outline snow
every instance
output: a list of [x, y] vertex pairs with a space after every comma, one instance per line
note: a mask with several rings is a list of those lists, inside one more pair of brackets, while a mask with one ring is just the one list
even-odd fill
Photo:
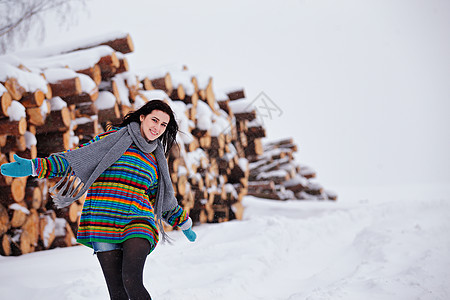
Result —
[[285, 187], [289, 187], [293, 186], [300, 185], [304, 187], [308, 186], [309, 182], [307, 178], [297, 175], [296, 176], [284, 182], [283, 184]]
[[26, 117], [26, 110], [24, 106], [19, 102], [15, 100], [13, 100], [7, 110], [7, 112], [10, 121], [20, 121], [21, 119]]
[[58, 81], [70, 79], [77, 77], [77, 76], [76, 72], [70, 69], [66, 68], [48, 68], [43, 72], [47, 81], [50, 83], [57, 83]]
[[110, 92], [106, 91], [100, 91], [97, 99], [94, 103], [99, 110], [103, 110], [113, 108], [116, 102], [116, 99], [114, 95]]
[[167, 94], [167, 93], [162, 90], [140, 90], [139, 92], [145, 96], [149, 101], [152, 100], [169, 100], [170, 98]]
[[129, 97], [129, 90], [126, 85], [124, 77], [116, 75], [116, 76], [111, 79], [116, 83], [116, 84], [119, 95], [119, 102], [123, 105], [130, 107], [131, 107], [131, 105]]
[[88, 94], [90, 94], [94, 93], [98, 91], [98, 88], [94, 81], [93, 82], [92, 78], [87, 75], [83, 74], [77, 73], [77, 77], [79, 78], [81, 86], [82, 92], [84, 92]]
[[172, 80], [173, 88], [176, 89], [180, 84], [184, 89], [185, 93], [188, 95], [193, 95], [195, 92], [195, 88], [191, 80], [192, 80], [192, 76], [189, 71], [179, 70], [172, 70], [168, 73], [170, 73], [171, 79]]
[[212, 137], [217, 137], [221, 134], [227, 134], [231, 133], [231, 129], [232, 127], [230, 122], [226, 117], [222, 116], [218, 116], [214, 114], [215, 115], [212, 115], [213, 122], [210, 134], [211, 134]]
[[30, 211], [25, 207], [17, 203], [14, 203], [8, 206], [8, 208], [12, 210], [19, 210], [28, 215], [29, 213], [30, 215]]
[[27, 149], [31, 149], [32, 146], [37, 145], [37, 140], [34, 134], [28, 131], [26, 131], [24, 135], [26, 143], [26, 147]]
[[246, 113], [251, 112], [256, 110], [256, 109], [253, 102], [245, 98], [241, 98], [243, 99], [234, 100], [229, 102], [229, 106], [233, 113]]
[[67, 103], [58, 96], [56, 97], [52, 97], [54, 98], [50, 99], [51, 111], [57, 111], [61, 110], [66, 107], [67, 107]]
[[47, 83], [41, 75], [22, 70], [11, 65], [7, 63], [0, 61], [0, 82], [6, 82], [8, 78], [12, 77], [18, 80], [19, 85], [23, 87], [27, 92], [35, 92], [36, 90], [40, 90], [46, 94], [48, 90]]
[[[145, 284], [154, 299], [214, 299], [335, 300], [353, 300], [368, 299], [395, 300], [402, 299], [445, 300], [450, 298], [448, 280], [450, 273], [450, 221], [449, 185], [440, 187], [413, 186], [377, 188], [360, 190], [348, 189], [347, 197], [337, 202], [291, 201], [276, 201], [245, 197], [243, 203], [245, 207], [244, 220], [217, 224], [205, 224], [193, 226], [199, 238], [195, 243], [188, 242], [180, 231], [168, 233], [175, 241], [172, 245], [160, 243], [147, 260], [144, 275]], [[0, 292], [5, 299], [77, 299], [108, 299], [108, 293], [99, 264], [91, 249], [82, 246], [33, 253], [17, 257], [0, 257]]]
[[[108, 46], [100, 46], [84, 50], [80, 50], [75, 53], [60, 54], [66, 52], [74, 50], [72, 49], [86, 48], [90, 46], [95, 46], [102, 42], [112, 40], [120, 37], [124, 37], [127, 33], [119, 31], [111, 31], [100, 35], [84, 37], [83, 39], [76, 40], [72, 39], [68, 42], [60, 43], [62, 44], [43, 47], [39, 47], [38, 49], [17, 51], [16, 54], [21, 57], [40, 58], [40, 59], [51, 56], [55, 56], [55, 61], [62, 60], [62, 57], [71, 57], [71, 55], [86, 58], [93, 57], [87, 53], [97, 52], [100, 55], [94, 63], [94, 64], [98, 62], [99, 58], [107, 53], [111, 54], [114, 50]], [[79, 60], [77, 58], [73, 61]], [[88, 66], [92, 68], [92, 65]]]
[[196, 124], [198, 129], [207, 131], [207, 130], [211, 129], [212, 123], [212, 117], [213, 113], [211, 109], [208, 104], [203, 101], [198, 101], [197, 103], [196, 120], [197, 120]]
[[[101, 58], [101, 57], [111, 55], [115, 51], [108, 46], [100, 46], [89, 49], [76, 51], [76, 52], [50, 56], [51, 57], [45, 57], [35, 58], [41, 55], [38, 50], [34, 53], [27, 54], [34, 58], [24, 59], [22, 60], [25, 65], [31, 67], [43, 69], [44, 68], [63, 68], [67, 67], [74, 70], [78, 71], [90, 68], [97, 64]], [[59, 49], [53, 49], [57, 51]]]

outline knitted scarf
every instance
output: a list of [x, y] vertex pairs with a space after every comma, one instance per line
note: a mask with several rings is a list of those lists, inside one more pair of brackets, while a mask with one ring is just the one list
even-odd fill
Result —
[[[163, 212], [170, 211], [178, 204], [175, 197], [167, 163], [162, 144], [159, 139], [153, 141], [147, 142], [142, 135], [140, 130], [140, 126], [137, 122], [132, 122], [118, 131], [108, 135], [103, 138], [88, 145], [66, 152], [54, 154], [67, 160], [69, 166], [63, 178], [53, 187], [49, 191], [55, 204], [59, 208], [66, 207], [81, 197], [104, 171], [118, 160], [133, 143], [144, 153], [154, 153], [158, 166], [158, 187], [155, 204], [155, 213], [159, 227], [163, 240], [168, 239], [163, 229], [162, 218]], [[56, 189], [60, 187], [65, 181], [65, 183], [56, 193]], [[75, 182], [79, 183], [74, 188]], [[170, 215], [165, 218], [169, 219]]]

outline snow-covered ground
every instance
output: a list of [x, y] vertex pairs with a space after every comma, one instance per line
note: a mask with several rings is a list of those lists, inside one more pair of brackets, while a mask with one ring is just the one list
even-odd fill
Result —
[[[175, 241], [173, 245], [159, 245], [147, 260], [144, 280], [154, 299], [291, 299], [343, 299], [347, 300], [374, 299], [408, 300], [413, 299], [450, 299], [450, 287], [448, 283], [450, 276], [450, 186], [430, 187], [396, 187], [392, 189], [373, 189], [369, 194], [369, 189], [341, 189], [341, 198], [336, 202], [275, 201], [246, 197], [243, 202], [246, 208], [244, 220], [217, 224], [205, 224], [194, 227], [199, 239], [194, 243], [189, 243], [180, 232], [170, 232]], [[87, 247], [78, 246], [34, 253], [18, 257], [0, 257], [0, 294], [2, 299], [108, 299], [106, 287], [97, 259]]]

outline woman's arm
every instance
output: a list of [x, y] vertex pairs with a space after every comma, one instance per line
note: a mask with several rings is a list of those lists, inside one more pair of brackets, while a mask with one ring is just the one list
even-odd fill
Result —
[[173, 227], [177, 226], [181, 228], [182, 230], [186, 230], [190, 228], [192, 225], [192, 221], [186, 211], [179, 205], [177, 205], [173, 210], [167, 211], [163, 213], [163, 219], [169, 224]]

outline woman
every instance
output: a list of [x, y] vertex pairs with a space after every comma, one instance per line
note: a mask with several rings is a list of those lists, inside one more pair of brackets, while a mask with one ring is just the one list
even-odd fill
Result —
[[162, 218], [171, 225], [180, 227], [191, 242], [195, 241], [196, 235], [191, 229], [192, 221], [184, 210], [179, 206], [175, 197], [167, 165], [166, 157], [175, 141], [178, 127], [170, 106], [158, 99], [148, 102], [138, 110], [126, 115], [118, 127], [97, 136], [89, 142], [66, 152], [54, 154], [48, 157], [29, 160], [15, 156], [16, 162], [1, 165], [1, 171], [3, 175], [18, 177], [32, 175], [42, 178], [63, 177], [50, 191], [55, 205], [59, 208], [67, 206], [79, 198], [87, 191], [77, 234], [78, 242], [95, 250], [103, 272], [111, 299], [152, 299], [143, 284], [143, 269], [147, 255], [154, 249], [159, 239], [159, 231], [164, 240], [165, 236], [162, 224]]

